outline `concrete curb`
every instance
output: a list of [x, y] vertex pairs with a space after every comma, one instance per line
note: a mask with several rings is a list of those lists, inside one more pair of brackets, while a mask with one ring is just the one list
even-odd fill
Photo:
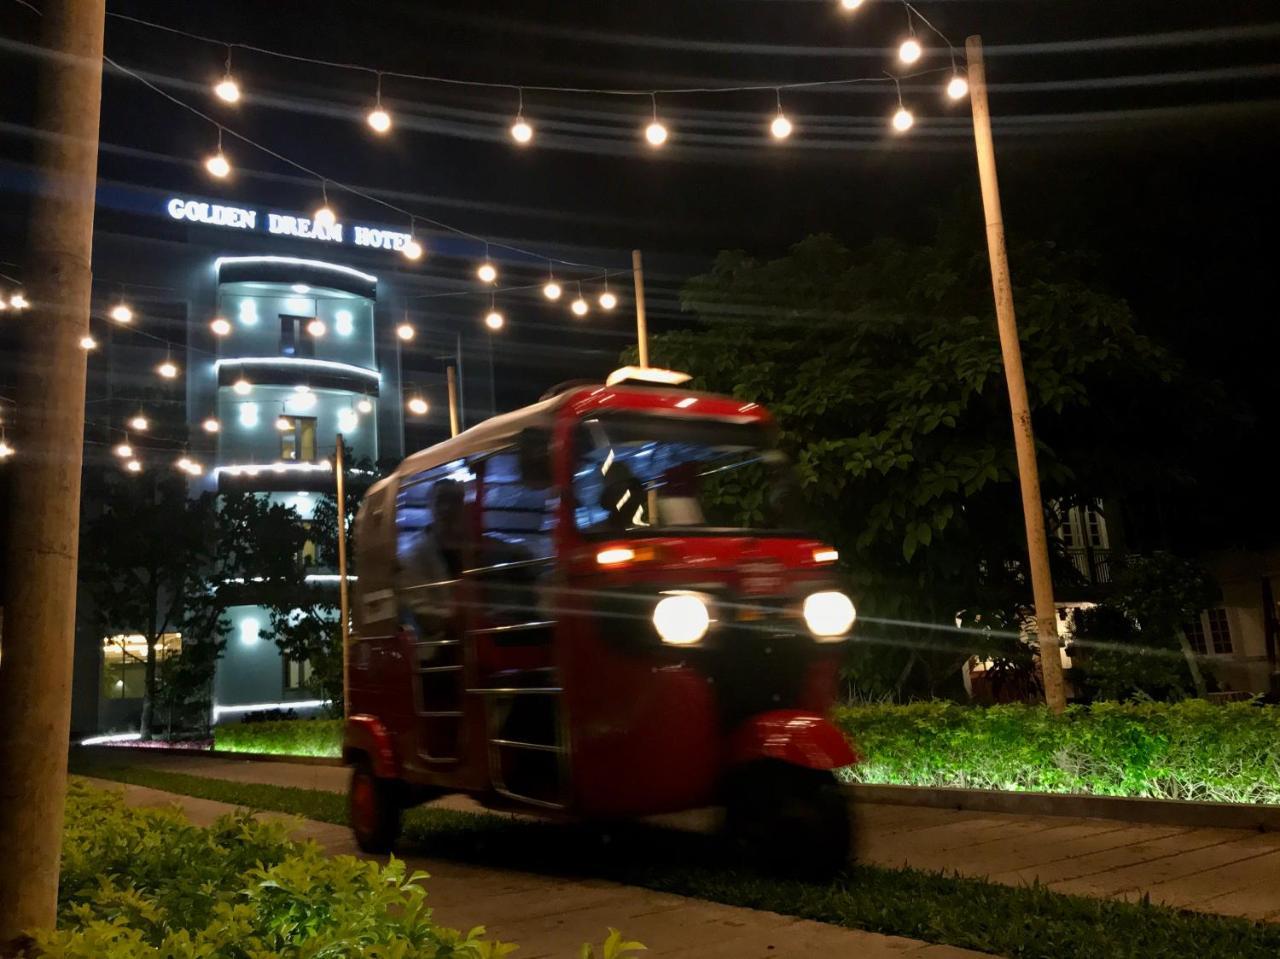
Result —
[[162, 747], [137, 747], [104, 745], [76, 746], [82, 753], [102, 757], [116, 755], [125, 757], [143, 755], [151, 753], [179, 756], [200, 759], [241, 760], [257, 762], [281, 762], [303, 765], [336, 766], [344, 765], [342, 758], [300, 756], [275, 754]]
[[1271, 806], [1066, 794], [1056, 794], [882, 785], [850, 784], [844, 787], [855, 802], [874, 803], [999, 813], [1111, 819], [1134, 823], [1196, 827], [1280, 831], [1280, 806]]

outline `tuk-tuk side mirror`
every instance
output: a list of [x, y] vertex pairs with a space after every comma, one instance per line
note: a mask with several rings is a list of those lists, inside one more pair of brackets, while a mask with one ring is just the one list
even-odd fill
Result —
[[518, 434], [517, 447], [519, 466], [522, 480], [528, 486], [534, 488], [546, 488], [552, 485], [552, 475], [550, 449], [551, 433], [549, 429], [534, 427], [526, 427]]

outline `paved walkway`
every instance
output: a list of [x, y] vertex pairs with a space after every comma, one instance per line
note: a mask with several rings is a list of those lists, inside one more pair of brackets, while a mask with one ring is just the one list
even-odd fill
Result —
[[[858, 804], [855, 809], [858, 825], [857, 858], [864, 863], [948, 871], [1014, 885], [1038, 882], [1058, 892], [1133, 900], [1149, 895], [1152, 901], [1193, 910], [1280, 922], [1280, 834], [1235, 830], [1132, 824], [1111, 820], [985, 813], [876, 804]], [[149, 754], [128, 761], [198, 776], [343, 792], [346, 788], [347, 770], [337, 767]], [[468, 797], [449, 797], [439, 802], [454, 808], [479, 809]], [[677, 828], [700, 828], [706, 824], [694, 815], [675, 818]]]
[[[405, 858], [410, 868], [428, 871], [429, 903], [441, 924], [464, 929], [484, 924], [490, 937], [520, 944], [520, 959], [576, 956], [583, 942], [601, 943], [611, 925], [647, 946], [646, 956], [692, 959], [808, 959], [819, 954], [857, 959], [990, 959], [986, 954], [819, 923], [756, 910], [728, 906], [602, 881], [572, 881], [513, 871], [487, 869], [414, 856]], [[137, 806], [179, 803], [192, 821], [203, 825], [235, 807], [226, 804], [102, 780], [89, 780], [105, 788], [124, 788], [127, 803]], [[303, 819], [294, 836], [313, 839], [330, 853], [360, 855], [347, 828]], [[264, 771], [326, 768], [237, 763], [229, 765], [238, 775], [225, 777], [260, 783]], [[310, 780], [335, 785], [333, 774], [346, 771], [332, 768]], [[200, 764], [201, 775], [215, 776], [208, 764]], [[246, 765], [257, 766], [257, 772], [243, 773]], [[295, 817], [279, 816], [297, 825]]]

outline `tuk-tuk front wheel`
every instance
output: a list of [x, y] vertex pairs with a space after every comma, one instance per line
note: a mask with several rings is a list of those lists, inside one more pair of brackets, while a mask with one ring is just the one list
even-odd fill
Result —
[[349, 821], [359, 848], [366, 853], [388, 853], [400, 836], [402, 808], [396, 782], [376, 776], [368, 760], [359, 760], [353, 768], [349, 791]]
[[789, 875], [829, 876], [843, 868], [850, 859], [852, 830], [850, 806], [843, 790], [831, 771], [807, 769], [773, 761], [759, 761], [732, 773], [727, 783], [725, 827], [730, 841], [743, 856], [767, 869]]

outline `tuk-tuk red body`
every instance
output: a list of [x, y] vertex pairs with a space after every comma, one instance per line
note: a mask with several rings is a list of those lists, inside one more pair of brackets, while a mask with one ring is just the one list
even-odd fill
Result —
[[[357, 571], [345, 759], [354, 766], [351, 821], [362, 846], [387, 849], [398, 833], [400, 809], [442, 791], [466, 791], [494, 804], [516, 804], [590, 818], [634, 817], [726, 803], [734, 820], [735, 797], [742, 794], [744, 832], [778, 833], [777, 824], [750, 823], [763, 796], [780, 817], [790, 811], [817, 844], [847, 841], [847, 813], [830, 771], [858, 760], [847, 741], [826, 719], [854, 609], [836, 582], [835, 550], [778, 522], [771, 489], [785, 499], [771, 418], [759, 405], [680, 388], [624, 383], [569, 388], [525, 409], [499, 416], [409, 458], [367, 494], [356, 522]], [[712, 516], [758, 488], [760, 525]]]

